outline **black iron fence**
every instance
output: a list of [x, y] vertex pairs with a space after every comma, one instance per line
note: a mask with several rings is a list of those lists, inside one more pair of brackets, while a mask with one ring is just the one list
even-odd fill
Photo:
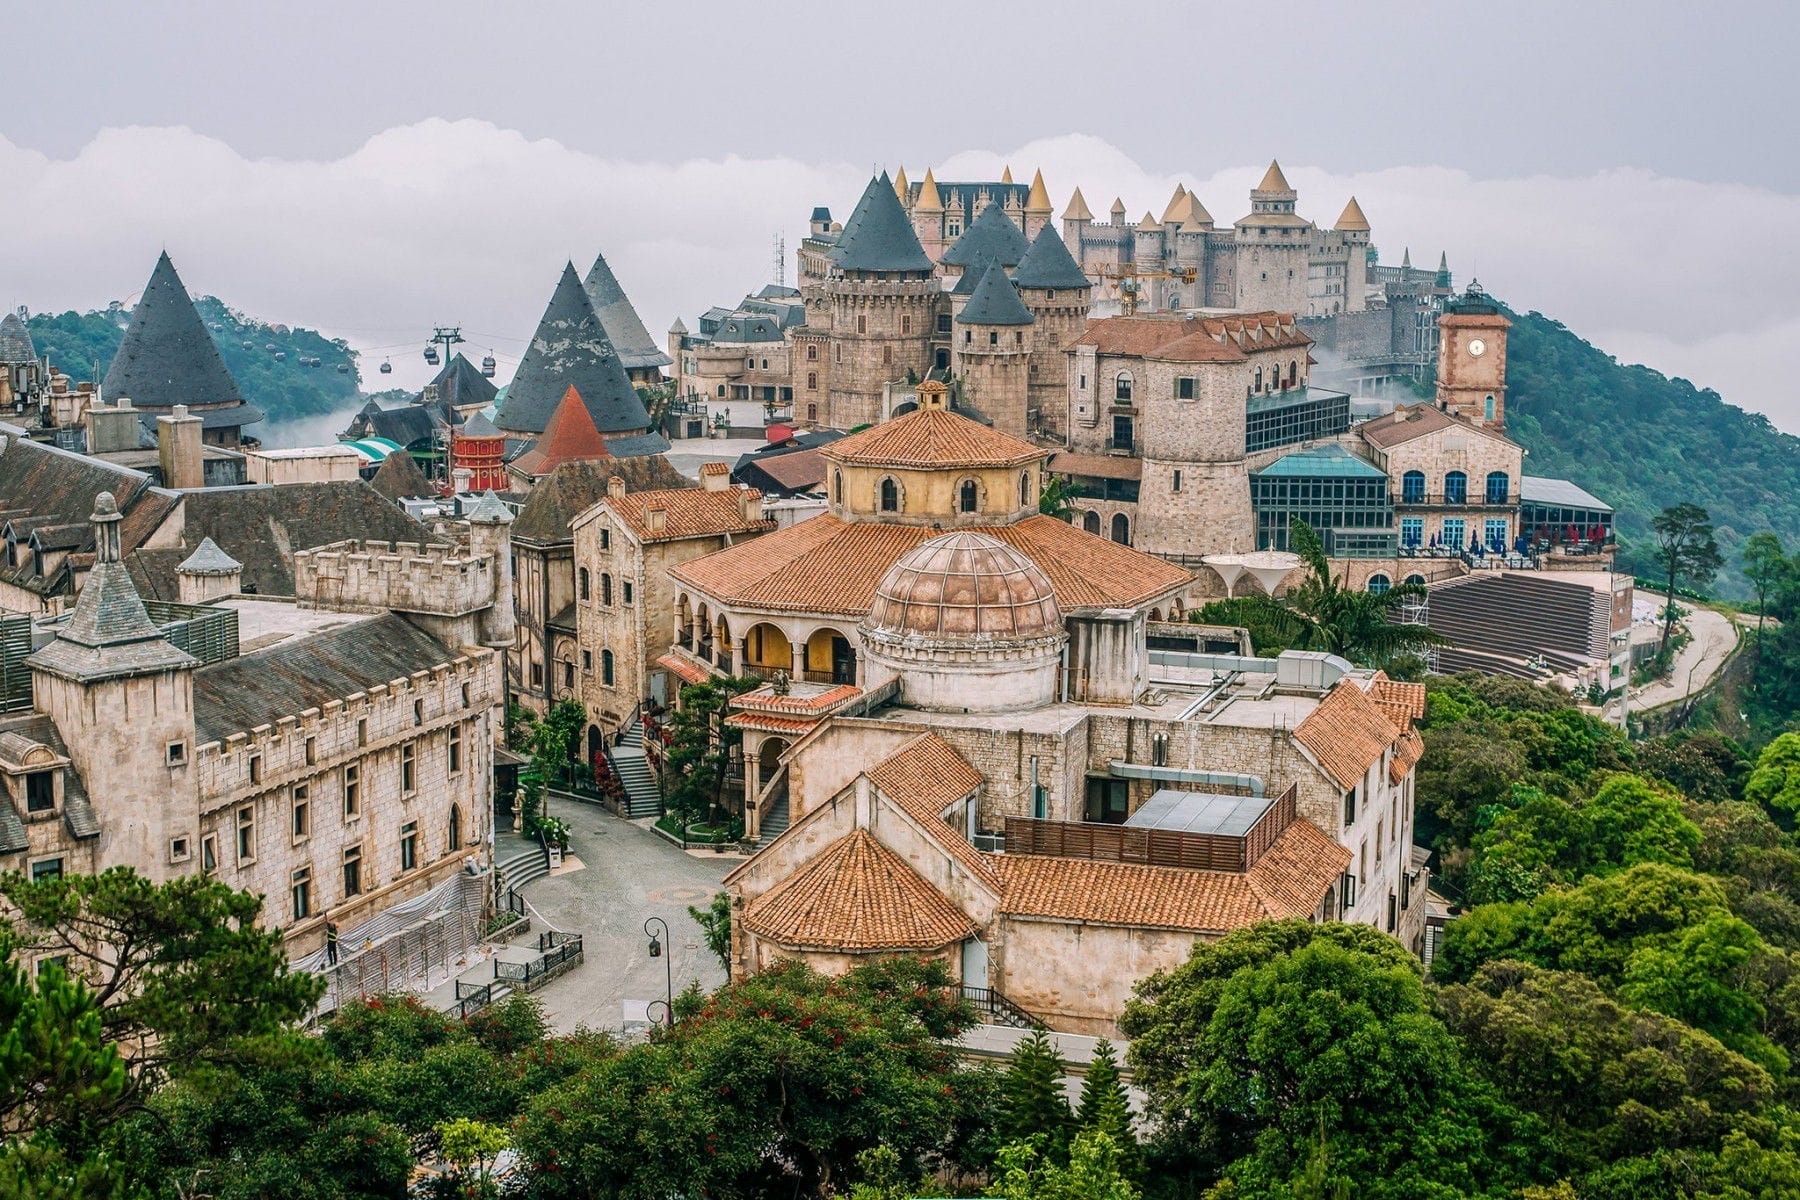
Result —
[[507, 984], [517, 990], [532, 991], [549, 979], [570, 969], [584, 959], [582, 935], [550, 931], [540, 934], [538, 941], [539, 956], [526, 963], [495, 962], [495, 982]]

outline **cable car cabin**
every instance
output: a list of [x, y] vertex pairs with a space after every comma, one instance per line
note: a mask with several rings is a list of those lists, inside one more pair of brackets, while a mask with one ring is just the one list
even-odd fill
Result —
[[392, 373], [392, 366], [390, 361], [384, 360], [379, 369], [379, 373], [384, 375]]
[[[342, 374], [349, 374], [349, 365], [346, 363], [339, 363], [337, 366], [337, 373]], [[315, 359], [315, 365], [318, 365], [319, 360]]]
[[496, 363], [494, 358], [491, 353], [483, 357], [480, 367], [481, 373], [484, 377], [492, 378], [496, 372]]
[[277, 351], [274, 355], [275, 360], [278, 362], [285, 362], [287, 355], [283, 352]]
[[439, 354], [436, 345], [429, 345], [424, 350], [423, 355], [426, 362], [431, 365], [437, 365], [439, 362]]

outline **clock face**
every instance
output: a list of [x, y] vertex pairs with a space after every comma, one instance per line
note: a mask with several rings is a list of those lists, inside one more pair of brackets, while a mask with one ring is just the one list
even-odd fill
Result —
[[1476, 357], [1480, 357], [1485, 351], [1486, 347], [1484, 342], [1480, 339], [1473, 339], [1468, 344], [1468, 351], [1471, 356]]

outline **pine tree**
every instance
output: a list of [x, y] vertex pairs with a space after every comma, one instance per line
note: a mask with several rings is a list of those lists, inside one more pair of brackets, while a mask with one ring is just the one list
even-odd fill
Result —
[[1117, 1149], [1120, 1169], [1127, 1177], [1136, 1178], [1138, 1165], [1137, 1144], [1132, 1128], [1129, 1102], [1119, 1071], [1115, 1049], [1109, 1041], [1103, 1038], [1097, 1044], [1084, 1081], [1076, 1118], [1077, 1126], [1083, 1130], [1097, 1130], [1106, 1134]]
[[1071, 1114], [1063, 1083], [1067, 1066], [1042, 1027], [1034, 1030], [1015, 1049], [1001, 1087], [1000, 1135], [1002, 1141], [1009, 1142], [1043, 1138], [1047, 1153], [1059, 1162], [1066, 1157]]

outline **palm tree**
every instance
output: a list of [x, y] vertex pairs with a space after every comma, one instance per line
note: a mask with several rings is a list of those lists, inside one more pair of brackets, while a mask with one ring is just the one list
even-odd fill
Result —
[[1425, 597], [1427, 589], [1420, 583], [1401, 583], [1379, 593], [1352, 589], [1331, 575], [1324, 547], [1316, 532], [1305, 522], [1295, 518], [1290, 530], [1290, 547], [1311, 570], [1307, 578], [1284, 596], [1284, 608], [1301, 628], [1297, 646], [1338, 655], [1359, 664], [1381, 666], [1400, 656], [1444, 643], [1446, 639], [1425, 625], [1397, 622], [1393, 618], [1408, 601]]

